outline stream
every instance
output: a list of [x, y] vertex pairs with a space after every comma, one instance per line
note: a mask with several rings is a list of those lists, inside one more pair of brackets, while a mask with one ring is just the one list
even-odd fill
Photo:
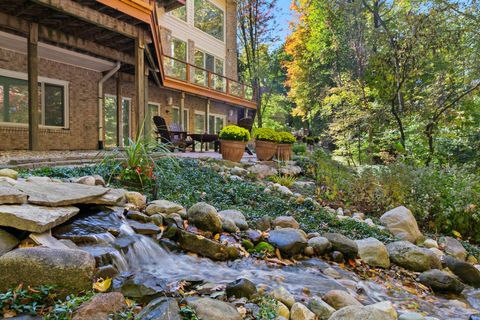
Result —
[[[461, 295], [455, 296], [429, 295], [420, 297], [405, 290], [396, 289], [384, 282], [367, 280], [362, 279], [356, 274], [316, 258], [301, 261], [294, 265], [283, 267], [266, 263], [262, 260], [246, 258], [228, 262], [216, 262], [180, 252], [169, 251], [151, 238], [135, 233], [121, 213], [100, 211], [93, 214], [79, 215], [71, 224], [59, 228], [55, 233], [61, 237], [71, 239], [76, 237], [89, 242], [85, 245], [79, 245], [83, 249], [90, 252], [95, 256], [102, 256], [102, 252], [107, 252], [111, 263], [121, 272], [138, 272], [145, 271], [155, 275], [171, 283], [178, 281], [201, 281], [214, 284], [224, 285], [239, 278], [246, 278], [254, 282], [257, 286], [272, 287], [280, 285], [296, 296], [297, 301], [308, 301], [309, 297], [320, 296], [333, 289], [346, 290], [365, 305], [387, 300], [395, 305], [397, 312], [407, 311], [423, 312], [430, 316], [448, 320], [467, 320], [473, 314], [480, 313], [480, 289], [466, 288]], [[129, 239], [123, 249], [113, 245], [119, 239]], [[331, 269], [335, 270], [333, 278]]]

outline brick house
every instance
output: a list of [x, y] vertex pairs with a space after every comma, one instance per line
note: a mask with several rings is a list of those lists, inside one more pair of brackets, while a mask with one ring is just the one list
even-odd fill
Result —
[[225, 125], [236, 123], [239, 119], [247, 116], [254, 117], [256, 105], [252, 88], [237, 81], [236, 0], [1, 0], [0, 5], [0, 150], [28, 149], [37, 150], [87, 150], [124, 145], [129, 137], [133, 138], [140, 132], [139, 127], [144, 126], [143, 135], [154, 136], [152, 117], [159, 114], [171, 125], [182, 128], [190, 133], [216, 133]]

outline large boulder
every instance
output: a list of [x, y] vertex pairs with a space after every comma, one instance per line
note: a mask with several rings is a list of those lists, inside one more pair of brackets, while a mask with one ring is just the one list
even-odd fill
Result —
[[387, 245], [387, 250], [389, 254], [391, 261], [396, 264], [409, 270], [420, 272], [426, 271], [432, 269], [441, 269], [441, 262], [438, 256], [434, 254], [431, 250], [419, 247], [407, 241], [397, 241], [391, 243]]
[[347, 292], [342, 290], [331, 290], [325, 294], [322, 298], [323, 302], [324, 301], [337, 310], [343, 308], [347, 306], [362, 306], [362, 305], [357, 299], [352, 296]]
[[101, 293], [97, 295], [90, 301], [83, 303], [80, 307], [75, 313], [72, 320], [108, 320], [110, 315], [121, 311], [127, 307], [124, 296], [118, 292], [112, 292], [108, 293]]
[[5, 182], [0, 182], [0, 204], [21, 204], [26, 202], [27, 200], [27, 195]]
[[72, 293], [91, 289], [95, 266], [95, 259], [88, 253], [82, 250], [60, 249], [55, 249], [39, 247], [25, 248], [13, 250], [0, 257], [0, 290], [4, 290], [15, 287], [22, 283], [26, 286], [30, 286], [51, 285], [61, 289], [65, 289]]
[[366, 239], [356, 241], [358, 248], [358, 253], [361, 259], [370, 266], [386, 268], [390, 268], [390, 261], [389, 257], [388, 252], [385, 245], [380, 241], [375, 238], [370, 237]]
[[458, 279], [458, 278], [445, 272], [436, 269], [424, 272], [419, 276], [418, 281], [423, 284], [431, 288], [435, 292], [450, 292], [458, 294], [462, 292], [465, 287]]
[[214, 233], [220, 233], [222, 230], [222, 222], [220, 217], [216, 209], [212, 206], [204, 202], [200, 202], [190, 207], [187, 214], [189, 223], [197, 227], [202, 230], [206, 231], [210, 231]]
[[292, 305], [290, 312], [290, 320], [315, 320], [316, 318], [315, 314], [311, 311], [304, 305], [298, 302]]
[[272, 223], [273, 227], [288, 228], [290, 228], [299, 229], [300, 227], [299, 223], [296, 221], [294, 217], [288, 216], [280, 216], [276, 218], [275, 218]]
[[173, 298], [164, 297], [160, 297], [152, 301], [142, 309], [142, 311], [137, 315], [135, 319], [142, 320], [181, 320], [179, 307], [177, 301]]
[[457, 239], [450, 237], [446, 236], [448, 237], [443, 237], [440, 239], [440, 243], [444, 246], [445, 252], [445, 253], [454, 257], [460, 260], [465, 261], [468, 254], [467, 250], [465, 249], [461, 243]]
[[249, 174], [254, 176], [258, 179], [263, 179], [267, 177], [273, 176], [278, 174], [278, 172], [274, 167], [262, 164], [257, 164], [253, 166], [251, 166], [248, 170]]
[[242, 318], [236, 308], [230, 304], [222, 301], [208, 298], [187, 299], [187, 304], [192, 307], [195, 311], [198, 318], [204, 320], [241, 320]]
[[415, 243], [423, 237], [418, 227], [417, 221], [413, 215], [410, 210], [403, 206], [400, 206], [385, 213], [380, 217], [380, 222], [385, 225], [390, 232], [397, 237], [403, 240], [409, 241]]
[[274, 230], [269, 232], [268, 242], [278, 248], [283, 255], [290, 257], [300, 253], [304, 250], [307, 245], [307, 241], [306, 236], [304, 232], [300, 230], [291, 228], [284, 228], [282, 229]]
[[8, 232], [2, 229], [0, 229], [0, 256], [10, 251], [14, 248], [19, 244], [19, 240], [14, 236]]
[[445, 256], [443, 263], [447, 267], [466, 284], [470, 285], [476, 288], [480, 288], [480, 271], [471, 264], [467, 262], [459, 260], [453, 257], [449, 256]]
[[341, 252], [345, 257], [350, 258], [354, 258], [357, 256], [358, 252], [358, 247], [355, 241], [352, 240], [339, 233], [326, 233], [323, 237], [327, 238], [332, 245], [333, 250]]
[[309, 302], [308, 306], [311, 311], [317, 316], [319, 320], [328, 320], [330, 317], [336, 310], [327, 303], [318, 297], [313, 297]]
[[27, 204], [21, 205], [0, 205], [0, 226], [7, 226], [26, 231], [41, 233], [65, 222], [80, 212], [78, 208], [70, 206], [62, 207], [45, 207]]
[[223, 222], [225, 219], [229, 219], [233, 221], [237, 227], [241, 230], [247, 230], [248, 228], [248, 224], [245, 217], [242, 212], [241, 212], [237, 210], [225, 210], [218, 212]]
[[318, 236], [312, 238], [308, 240], [308, 246], [313, 248], [315, 254], [320, 255], [324, 254], [330, 251], [332, 247], [332, 245], [328, 239], [324, 237]]
[[337, 311], [333, 314], [329, 320], [396, 320], [396, 318], [392, 317], [388, 314], [374, 307], [370, 306], [361, 307], [359, 306], [348, 306]]
[[82, 203], [86, 203], [107, 193], [110, 189], [98, 186], [91, 186], [74, 183], [50, 182], [34, 182], [20, 181], [14, 187], [28, 195], [28, 202], [39, 205], [54, 207], [65, 206]]
[[211, 259], [216, 260], [224, 261], [229, 259], [229, 254], [228, 250], [226, 246], [218, 242], [208, 239], [203, 236], [194, 234], [186, 231], [181, 230], [179, 236], [179, 243], [184, 250], [190, 251]]

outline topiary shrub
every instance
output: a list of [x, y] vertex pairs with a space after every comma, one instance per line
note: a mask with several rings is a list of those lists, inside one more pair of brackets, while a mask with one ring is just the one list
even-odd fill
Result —
[[237, 141], [241, 141], [246, 142], [250, 140], [250, 134], [248, 130], [235, 125], [230, 125], [225, 127], [221, 130], [219, 134], [219, 138], [223, 140]]
[[259, 128], [254, 131], [254, 138], [259, 141], [278, 142], [279, 138], [279, 133], [278, 133], [272, 129], [268, 128]]
[[279, 137], [279, 141], [278, 142], [282, 144], [292, 144], [296, 142], [297, 141], [295, 137], [290, 133], [288, 132], [280, 132], [278, 133]]

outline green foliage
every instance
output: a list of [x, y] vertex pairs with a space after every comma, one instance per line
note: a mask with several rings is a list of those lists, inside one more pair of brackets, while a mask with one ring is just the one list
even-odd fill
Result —
[[295, 137], [289, 132], [280, 132], [278, 133], [279, 137], [278, 142], [284, 144], [292, 144], [296, 142], [297, 141]]
[[225, 127], [221, 130], [219, 134], [219, 138], [223, 140], [240, 141], [246, 142], [250, 140], [250, 134], [247, 129], [242, 128], [235, 125], [230, 125]]
[[265, 242], [261, 241], [263, 242], [258, 243], [255, 247], [249, 250], [250, 253], [254, 253], [266, 255], [271, 255], [275, 254], [275, 248], [271, 245], [269, 243]]
[[74, 311], [80, 307], [84, 302], [89, 301], [96, 295], [93, 291], [89, 291], [83, 295], [68, 295], [64, 301], [57, 301], [53, 306], [50, 311], [45, 317], [45, 319], [52, 320], [68, 320], [72, 318]]
[[263, 297], [257, 302], [259, 307], [260, 307], [258, 311], [257, 319], [262, 320], [272, 320], [277, 319], [278, 315], [278, 302], [274, 299], [267, 297]]
[[274, 182], [286, 187], [291, 188], [296, 181], [297, 179], [296, 177], [287, 175], [275, 175], [269, 178]]
[[278, 142], [279, 140], [279, 134], [275, 131], [273, 129], [267, 128], [256, 128], [254, 132], [254, 138], [259, 141]]
[[200, 320], [196, 314], [195, 310], [192, 307], [188, 306], [185, 305], [180, 308], [180, 314], [182, 318], [182, 320]]
[[305, 155], [307, 152], [307, 146], [303, 143], [295, 143], [292, 148], [293, 151], [295, 155]]

